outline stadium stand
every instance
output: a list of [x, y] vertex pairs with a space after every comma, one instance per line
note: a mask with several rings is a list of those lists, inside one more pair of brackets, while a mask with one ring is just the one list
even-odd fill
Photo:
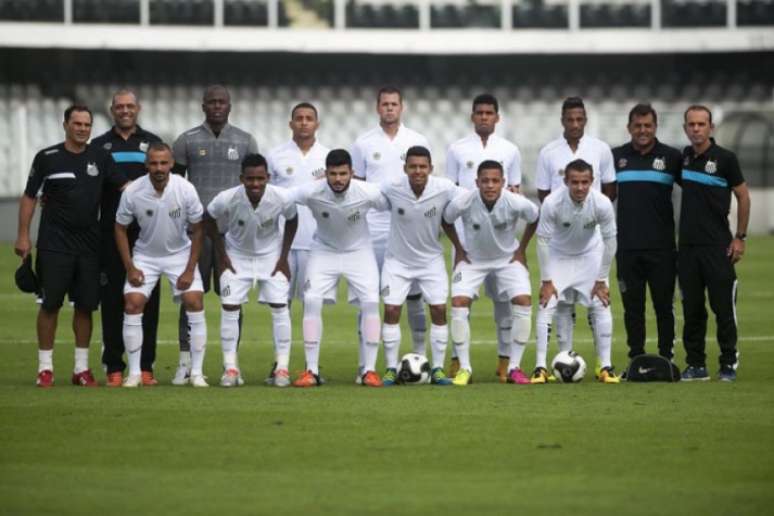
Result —
[[63, 0], [0, 0], [0, 19], [16, 21], [41, 22], [60, 22], [64, 20]]

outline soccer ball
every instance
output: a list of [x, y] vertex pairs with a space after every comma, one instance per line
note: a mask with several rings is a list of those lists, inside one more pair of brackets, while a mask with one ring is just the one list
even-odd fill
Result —
[[408, 353], [401, 358], [398, 374], [398, 383], [406, 385], [417, 385], [429, 383], [431, 370], [430, 365], [426, 357], [420, 354], [414, 353]]
[[584, 378], [587, 367], [585, 360], [573, 350], [568, 351], [563, 351], [558, 353], [553, 360], [551, 366], [553, 374], [560, 382], [567, 383], [574, 383], [579, 382]]

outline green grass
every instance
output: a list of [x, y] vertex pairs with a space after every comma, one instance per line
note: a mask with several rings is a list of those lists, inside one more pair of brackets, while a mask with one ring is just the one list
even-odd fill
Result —
[[[261, 382], [271, 362], [270, 319], [265, 307], [249, 306], [240, 358], [248, 385], [238, 390], [177, 388], [168, 386], [176, 361], [176, 315], [165, 284], [157, 374], [163, 385], [150, 390], [78, 389], [67, 385], [73, 357], [69, 307], [63, 310], [55, 356], [57, 387], [44, 391], [33, 387], [36, 365], [33, 299], [14, 290], [11, 278], [16, 261], [9, 246], [0, 247], [0, 274], [6, 279], [0, 291], [0, 515], [159, 514], [359, 514], [602, 514], [607, 510], [625, 514], [770, 514], [774, 495], [770, 482], [774, 474], [774, 328], [771, 323], [774, 238], [750, 240], [747, 257], [738, 268], [741, 367], [738, 383], [598, 385], [588, 379], [578, 385], [518, 386], [495, 384], [495, 334], [487, 299], [473, 308], [473, 355], [476, 383], [464, 389], [434, 387], [367, 389], [353, 385], [356, 360], [353, 308], [342, 303], [326, 309], [321, 363], [329, 385], [313, 390], [267, 388]], [[205, 370], [213, 384], [220, 376], [217, 298], [207, 296], [209, 343]], [[625, 365], [625, 341], [617, 288], [613, 284], [615, 325], [614, 356], [619, 369]], [[593, 364], [590, 331], [580, 316], [575, 347]], [[293, 370], [302, 368], [298, 307], [294, 307]], [[711, 338], [708, 345], [712, 373], [716, 371], [717, 346]], [[99, 327], [96, 323], [91, 365], [98, 364]], [[532, 343], [523, 361], [528, 369], [535, 362]], [[649, 310], [649, 336], [655, 335]], [[683, 350], [678, 346], [678, 362], [683, 365]]]

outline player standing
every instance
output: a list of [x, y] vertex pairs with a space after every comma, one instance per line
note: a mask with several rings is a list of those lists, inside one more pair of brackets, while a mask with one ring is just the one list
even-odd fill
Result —
[[[272, 377], [274, 386], [283, 387], [290, 385], [289, 364], [291, 341], [291, 322], [288, 307], [290, 272], [288, 262], [288, 255], [298, 224], [295, 204], [285, 189], [270, 185], [266, 159], [261, 154], [248, 154], [242, 162], [241, 185], [221, 192], [208, 204], [205, 216], [205, 227], [214, 245], [218, 259], [217, 269], [221, 288], [221, 338], [224, 368], [221, 385], [225, 387], [241, 386], [243, 382], [237, 359], [237, 343], [239, 339], [239, 307], [248, 301], [248, 294], [255, 284], [260, 288], [259, 302], [268, 304], [271, 310], [275, 355], [275, 366]], [[280, 229], [280, 217], [284, 218], [284, 236]]]
[[[454, 379], [454, 385], [464, 386], [472, 381], [472, 368], [470, 358], [470, 306], [477, 297], [481, 284], [489, 277], [494, 278], [493, 285], [498, 288], [494, 299], [510, 301], [510, 330], [507, 371], [507, 382], [526, 385], [531, 382], [521, 369], [520, 362], [531, 332], [531, 289], [529, 275], [526, 265], [526, 249], [537, 227], [538, 207], [524, 197], [506, 190], [503, 166], [495, 160], [485, 160], [478, 166], [476, 184], [478, 189], [468, 191], [457, 197], [445, 208], [444, 220], [450, 224], [461, 218], [466, 236], [465, 248], [455, 241], [455, 266], [452, 282], [452, 338], [461, 365]], [[520, 241], [516, 237], [516, 226], [520, 219], [526, 220], [527, 225]]]

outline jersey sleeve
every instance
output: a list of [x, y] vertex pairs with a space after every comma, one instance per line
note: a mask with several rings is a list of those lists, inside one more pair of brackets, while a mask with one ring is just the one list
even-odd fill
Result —
[[599, 226], [603, 239], [607, 240], [615, 237], [617, 233], [616, 219], [615, 212], [611, 201], [605, 195], [600, 195], [598, 204], [597, 205]]
[[527, 221], [527, 223], [531, 224], [537, 221], [539, 216], [539, 209], [537, 205], [523, 195], [516, 194], [520, 205], [520, 214], [523, 219]]
[[248, 153], [253, 154], [258, 153], [259, 151], [258, 144], [256, 139], [253, 135], [249, 135], [248, 148]]
[[536, 189], [546, 191], [551, 191], [551, 173], [547, 157], [545, 152], [541, 150], [538, 157], [536, 165], [535, 182]]
[[512, 160], [510, 165], [507, 171], [508, 182], [508, 186], [517, 186], [521, 185], [522, 180], [521, 161], [521, 154], [518, 147], [514, 147], [514, 151]]
[[279, 186], [278, 188], [279, 196], [283, 203], [282, 216], [287, 220], [291, 220], [297, 217], [297, 211], [296, 204], [291, 197], [290, 192], [286, 190], [279, 190]]
[[124, 172], [118, 167], [111, 154], [105, 152], [102, 161], [105, 172], [105, 181], [107, 186], [116, 190], [120, 190], [129, 181]]
[[452, 146], [450, 146], [447, 151], [446, 158], [446, 164], [445, 177], [457, 185], [459, 182], [459, 164], [456, 155]]
[[41, 187], [45, 178], [46, 172], [44, 165], [44, 158], [43, 153], [38, 153], [35, 157], [32, 164], [25, 188], [24, 193], [27, 196], [34, 199]]
[[446, 206], [443, 213], [443, 218], [446, 223], [451, 224], [455, 222], [461, 215], [466, 205], [467, 196], [468, 192], [460, 187], [456, 192], [456, 194]]
[[116, 213], [116, 222], [124, 226], [130, 225], [134, 219], [134, 208], [130, 192], [127, 190], [122, 193]]
[[609, 146], [605, 143], [603, 146], [603, 150], [600, 159], [600, 172], [599, 170], [601, 184], [606, 184], [616, 182], [616, 173], [614, 165], [614, 160], [612, 152]]
[[184, 132], [174, 141], [172, 148], [175, 164], [183, 167], [187, 167], [188, 163], [187, 152], [187, 145]]
[[729, 186], [733, 188], [745, 182], [745, 180], [742, 174], [736, 154], [730, 153], [727, 164], [727, 171], [726, 178]]
[[206, 211], [209, 216], [217, 222], [220, 228], [221, 219], [228, 214], [228, 202], [226, 198], [227, 193], [224, 191], [215, 196], [206, 207]]
[[308, 205], [309, 191], [310, 187], [314, 185], [314, 183], [311, 183], [288, 189], [288, 196], [291, 202], [305, 206]]
[[[381, 189], [375, 187], [373, 188], [368, 188], [367, 193], [370, 207], [377, 211], [384, 211], [390, 209], [390, 203], [387, 197], [383, 194]], [[369, 183], [365, 186], [371, 186]]]
[[358, 141], [355, 141], [351, 148], [350, 152], [352, 160], [352, 167], [354, 171], [354, 175], [360, 178], [367, 179], [367, 167], [365, 158], [365, 154], [362, 147], [362, 143]]
[[544, 201], [540, 209], [539, 216], [539, 221], [537, 231], [538, 236], [549, 240], [553, 234], [553, 230], [555, 222], [555, 211], [552, 203], [548, 203]]
[[204, 210], [202, 204], [194, 187], [190, 183], [186, 183], [186, 210], [187, 220], [189, 224], [195, 224], [202, 221], [203, 213]]

